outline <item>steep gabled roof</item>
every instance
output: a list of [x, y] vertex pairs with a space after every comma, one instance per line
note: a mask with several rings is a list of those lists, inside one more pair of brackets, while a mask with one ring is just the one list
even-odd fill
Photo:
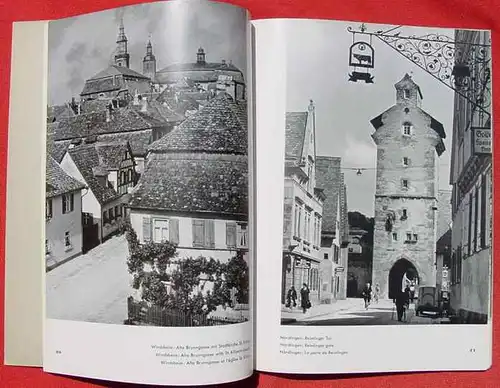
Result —
[[138, 157], [145, 157], [147, 153], [147, 147], [151, 144], [152, 140], [152, 134], [150, 130], [142, 130], [144, 131], [125, 132], [99, 135], [97, 140], [100, 142], [128, 142], [133, 156]]
[[50, 198], [83, 189], [85, 185], [67, 174], [52, 157], [48, 155], [46, 158], [46, 198]]
[[111, 142], [96, 142], [95, 144], [96, 150], [98, 154], [99, 160], [99, 165], [105, 167], [108, 171], [115, 170], [119, 170], [121, 162], [122, 162], [126, 151], [130, 153], [129, 144], [125, 141], [116, 141]]
[[90, 189], [95, 196], [98, 202], [103, 205], [119, 196], [112, 186], [103, 186], [97, 178], [95, 173], [98, 169], [102, 169], [101, 161], [98, 153], [95, 144], [85, 144], [69, 149], [68, 152], [79, 171]]
[[341, 157], [316, 156], [316, 182], [317, 186], [322, 188], [326, 197], [325, 201], [323, 202], [322, 225], [322, 232], [332, 233], [336, 232], [337, 209], [343, 187], [341, 168]]
[[109, 67], [99, 72], [90, 78], [90, 80], [96, 80], [109, 77], [112, 77], [116, 75], [123, 75], [136, 78], [143, 79], [148, 79], [150, 78], [133, 70], [124, 66], [110, 65]]
[[246, 156], [216, 156], [201, 158], [189, 159], [184, 156], [177, 158], [175, 154], [151, 154], [148, 158], [148, 162], [138, 184], [133, 190], [129, 207], [136, 208], [183, 212], [203, 212], [247, 218], [248, 214], [248, 162]]
[[247, 154], [247, 134], [246, 116], [246, 104], [240, 101], [236, 102], [227, 93], [221, 93], [210, 101], [201, 109], [189, 117], [176, 128], [149, 146], [150, 152], [202, 152], [232, 154]]
[[48, 106], [47, 109], [47, 122], [50, 123], [57, 121], [62, 118], [74, 116], [75, 114], [69, 104], [61, 104], [63, 105], [58, 105]]
[[308, 116], [308, 112], [287, 112], [286, 115], [285, 140], [285, 158], [286, 164], [296, 166], [300, 164], [303, 150], [306, 130]]

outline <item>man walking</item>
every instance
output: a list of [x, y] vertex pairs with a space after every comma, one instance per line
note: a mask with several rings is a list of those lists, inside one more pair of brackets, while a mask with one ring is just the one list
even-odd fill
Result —
[[408, 291], [404, 290], [406, 291], [399, 291], [394, 300], [394, 302], [396, 306], [398, 321], [401, 322], [403, 321], [403, 316], [405, 315], [405, 311], [409, 303], [409, 295]]
[[363, 290], [362, 291], [362, 296], [364, 300], [364, 305], [366, 310], [368, 310], [368, 307], [370, 303], [372, 294], [371, 284], [367, 282]]

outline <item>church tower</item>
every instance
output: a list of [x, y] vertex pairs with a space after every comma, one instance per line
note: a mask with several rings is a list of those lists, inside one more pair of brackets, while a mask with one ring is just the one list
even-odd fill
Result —
[[129, 68], [130, 56], [128, 53], [127, 44], [128, 41], [124, 31], [123, 19], [120, 21], [119, 32], [116, 43], [117, 43], [117, 50], [115, 56], [115, 65]]
[[439, 157], [445, 150], [443, 140], [445, 136], [443, 125], [432, 117], [421, 108], [423, 97], [419, 86], [415, 83], [410, 75], [406, 74], [395, 86], [395, 96], [396, 104], [370, 121], [375, 129], [372, 137], [377, 147], [377, 158], [375, 204], [375, 217], [372, 285], [379, 284], [382, 298], [394, 298], [398, 292], [413, 282], [417, 286], [435, 286], [436, 280], [435, 264], [438, 184], [438, 165]]
[[150, 40], [149, 39], [146, 48], [146, 54], [143, 60], [143, 74], [148, 77], [153, 81], [156, 73], [156, 59], [153, 53], [152, 45]]

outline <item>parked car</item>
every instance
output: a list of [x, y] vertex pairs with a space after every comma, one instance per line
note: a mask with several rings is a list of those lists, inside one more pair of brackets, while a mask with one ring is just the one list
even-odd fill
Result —
[[418, 297], [417, 302], [415, 308], [415, 315], [419, 316], [440, 317], [442, 314], [442, 310], [436, 287], [428, 286], [419, 286]]

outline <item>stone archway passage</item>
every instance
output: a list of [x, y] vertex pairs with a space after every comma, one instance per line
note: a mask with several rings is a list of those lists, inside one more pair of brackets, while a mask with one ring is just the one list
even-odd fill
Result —
[[411, 281], [415, 281], [418, 285], [419, 281], [419, 277], [418, 272], [414, 265], [409, 261], [405, 259], [400, 259], [394, 264], [389, 273], [388, 286], [389, 284], [389, 298], [394, 299], [398, 293], [403, 289], [403, 278], [406, 273], [406, 277]]

